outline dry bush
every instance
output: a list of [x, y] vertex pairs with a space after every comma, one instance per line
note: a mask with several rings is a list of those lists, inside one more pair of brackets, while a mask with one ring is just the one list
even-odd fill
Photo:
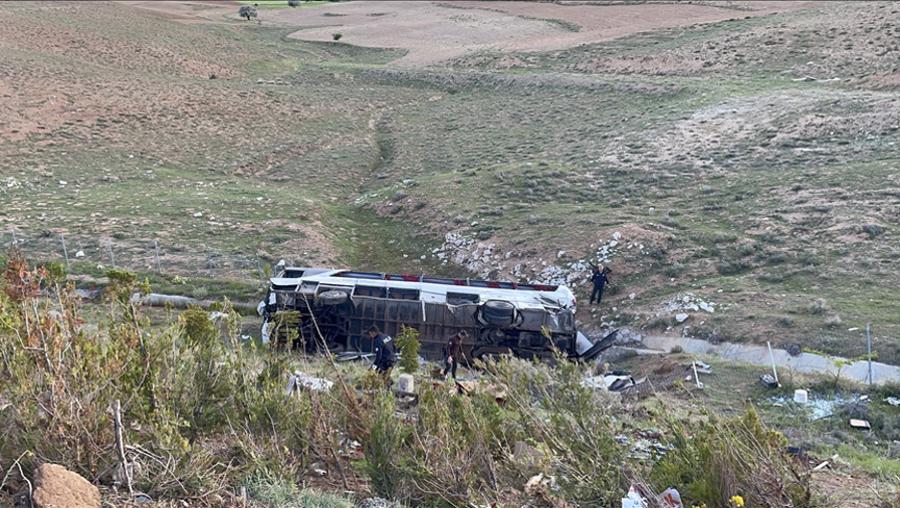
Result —
[[52, 270], [30, 268], [15, 254], [7, 266], [0, 303], [0, 399], [9, 405], [3, 411], [5, 432], [0, 444], [0, 461], [7, 465], [22, 454], [26, 475], [38, 462], [60, 463], [97, 483], [119, 483], [123, 477], [116, 452], [112, 408], [121, 401], [128, 462], [133, 463], [135, 487], [154, 496], [185, 498], [228, 491], [250, 477], [264, 473], [296, 480], [310, 461], [335, 462], [334, 449], [350, 411], [340, 397], [318, 400], [309, 392], [287, 400], [284, 391], [288, 367], [285, 355], [239, 346], [239, 320], [226, 301], [219, 318], [212, 321], [210, 312], [194, 309], [182, 313], [178, 320], [161, 329], [151, 328], [133, 294], [148, 291], [129, 272], [111, 272], [99, 324], [87, 324], [74, 289], [48, 277]]
[[786, 440], [781, 434], [768, 428], [761, 422], [757, 413], [751, 408], [741, 417], [728, 420], [721, 420], [712, 416], [705, 422], [688, 425], [681, 422], [669, 422], [669, 432], [674, 449], [653, 467], [651, 478], [658, 492], [672, 485], [677, 486], [686, 505], [728, 506], [728, 500], [735, 495], [743, 496], [748, 506], [771, 508], [797, 508], [813, 506], [807, 467], [786, 453]]

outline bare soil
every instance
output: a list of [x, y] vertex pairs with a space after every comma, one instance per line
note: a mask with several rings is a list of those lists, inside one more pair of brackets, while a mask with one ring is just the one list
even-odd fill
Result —
[[405, 49], [410, 53], [394, 63], [403, 66], [429, 65], [486, 49], [529, 51], [543, 51], [567, 48], [604, 41], [644, 31], [719, 21], [740, 16], [762, 16], [772, 13], [807, 7], [810, 2], [744, 2], [737, 6], [733, 3], [710, 3], [702, 5], [650, 4], [625, 5], [589, 4], [560, 5], [538, 2], [406, 2], [373, 1], [342, 3], [317, 9], [313, 12], [289, 9], [265, 12], [265, 20], [304, 27], [290, 37], [312, 41], [331, 41], [334, 33], [342, 33], [341, 42], [370, 47], [387, 47]]

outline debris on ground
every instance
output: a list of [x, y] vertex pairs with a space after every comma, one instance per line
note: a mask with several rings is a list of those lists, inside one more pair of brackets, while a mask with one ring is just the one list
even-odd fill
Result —
[[717, 304], [712, 302], [707, 302], [691, 293], [685, 293], [675, 297], [664, 304], [664, 310], [669, 313], [692, 312], [697, 312], [701, 311], [714, 314]]
[[614, 371], [614, 372], [596, 376], [585, 377], [581, 382], [581, 385], [586, 388], [597, 389], [603, 389], [614, 392], [617, 392], [629, 387], [636, 386], [646, 381], [646, 378], [635, 380], [628, 372]]
[[345, 351], [336, 355], [335, 360], [341, 363], [345, 362], [358, 361], [372, 361], [374, 357], [374, 353], [366, 353], [358, 351]]
[[454, 381], [453, 386], [455, 386], [457, 393], [469, 395], [479, 393], [485, 393], [490, 395], [494, 398], [496, 402], [501, 403], [505, 402], [507, 395], [505, 388], [491, 384], [484, 384], [477, 380], [462, 380], [458, 379]]
[[868, 430], [871, 429], [871, 425], [869, 421], [861, 419], [849, 419], [849, 425], [853, 428], [864, 429]]
[[627, 456], [630, 458], [642, 461], [657, 459], [673, 449], [671, 445], [666, 445], [659, 441], [659, 435], [645, 432], [641, 432], [638, 439], [635, 439], [632, 444], [632, 439], [625, 435], [620, 435], [615, 438], [621, 445], [628, 446], [629, 450]]
[[101, 500], [98, 488], [93, 485], [80, 475], [56, 464], [43, 464], [35, 471], [35, 489], [32, 497], [35, 508], [101, 508]]
[[778, 381], [774, 377], [773, 375], [769, 374], [764, 374], [759, 377], [761, 383], [765, 386], [769, 388], [777, 388], [779, 385]]
[[296, 372], [290, 377], [286, 391], [286, 395], [290, 396], [301, 389], [301, 388], [320, 392], [330, 390], [334, 384], [333, 382], [329, 380], [308, 375], [299, 371]]
[[708, 364], [698, 360], [692, 361], [692, 366], [695, 367], [698, 373], [707, 374], [712, 374], [712, 367]]
[[640, 494], [635, 486], [632, 486], [629, 490], [627, 496], [621, 499], [621, 508], [647, 508], [647, 504]]
[[794, 396], [793, 401], [799, 404], [806, 404], [808, 401], [808, 391], [803, 389], [796, 389], [794, 392]]
[[896, 407], [900, 407], [900, 398], [891, 396], [884, 399], [883, 400], [892, 406]]
[[660, 496], [660, 504], [665, 508], [683, 508], [682, 500], [681, 499], [680, 494], [676, 488], [670, 487], [664, 491]]

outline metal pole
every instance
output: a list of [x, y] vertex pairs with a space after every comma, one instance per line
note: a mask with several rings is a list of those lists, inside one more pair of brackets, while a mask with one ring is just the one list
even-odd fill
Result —
[[64, 235], [60, 233], [60, 237], [62, 245], [67, 271], [69, 268], [69, 258], [67, 252], [66, 244], [65, 242]]
[[773, 371], [773, 375], [777, 385], [780, 386], [780, 381], [779, 383], [778, 376], [773, 352], [770, 341], [767, 341], [767, 344], [770, 357], [770, 360], [772, 364]]
[[872, 360], [872, 342], [871, 333], [870, 329], [871, 327], [870, 323], [867, 323], [866, 330], [867, 339], [868, 361], [868, 384], [872, 385], [874, 381], [873, 379]]
[[155, 257], [157, 266], [157, 270], [161, 275], [161, 268], [159, 252], [159, 248], [158, 241], [154, 240], [155, 253]]

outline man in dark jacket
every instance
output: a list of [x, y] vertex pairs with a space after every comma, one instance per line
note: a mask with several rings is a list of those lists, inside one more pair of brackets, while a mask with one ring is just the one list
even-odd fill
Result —
[[468, 336], [467, 332], [463, 330], [456, 334], [455, 334], [449, 339], [446, 366], [442, 375], [446, 377], [448, 373], [452, 373], [452, 376], [455, 381], [457, 374], [457, 368], [459, 363], [462, 359], [462, 343]]
[[608, 267], [601, 268], [596, 265], [591, 265], [593, 269], [592, 271], [591, 280], [593, 287], [589, 302], [593, 305], [595, 298], [598, 305], [601, 302], [602, 294], [606, 284], [609, 280], [608, 275], [611, 271]]
[[373, 325], [367, 332], [369, 336], [374, 342], [374, 351], [375, 355], [374, 364], [375, 369], [381, 374], [384, 379], [386, 385], [390, 386], [390, 375], [392, 368], [396, 362], [396, 352], [393, 339], [389, 336], [380, 332], [377, 326]]

